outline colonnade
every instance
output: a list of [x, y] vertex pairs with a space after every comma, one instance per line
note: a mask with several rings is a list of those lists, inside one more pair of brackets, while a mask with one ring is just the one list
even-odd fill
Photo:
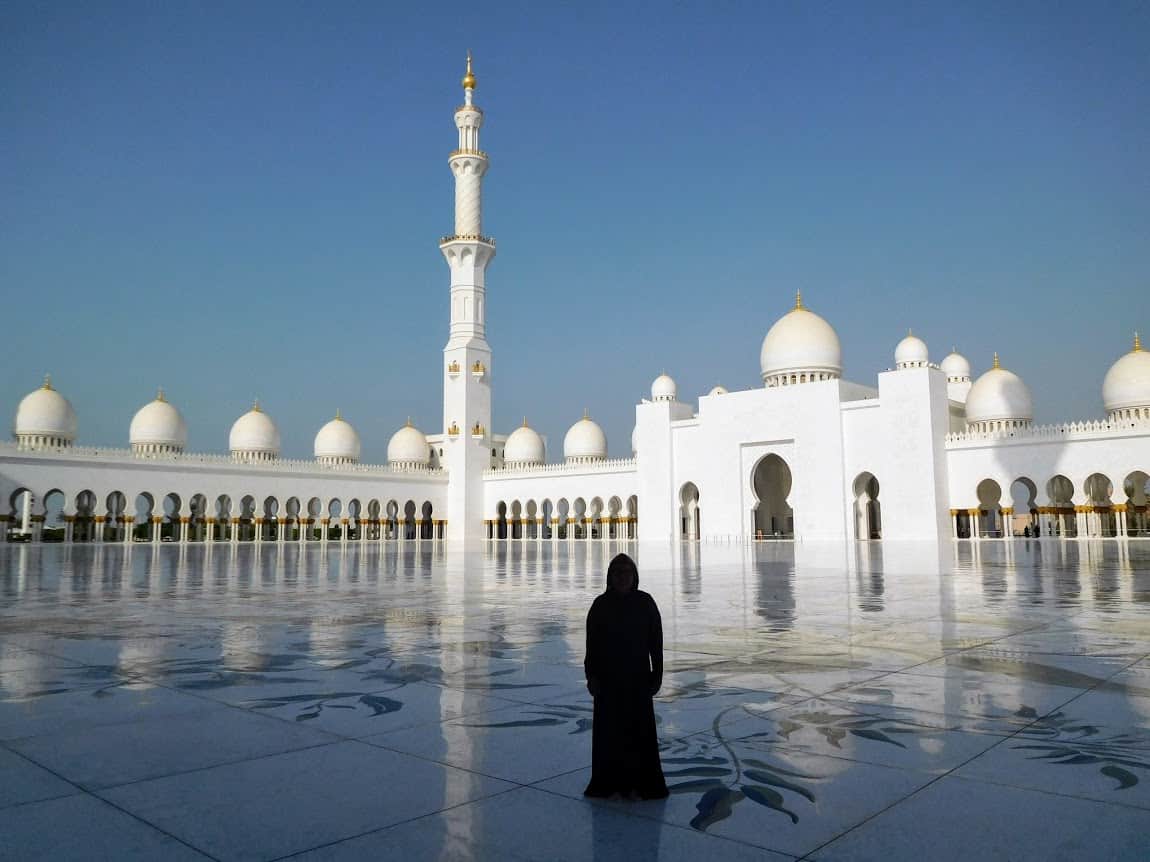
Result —
[[[527, 541], [586, 541], [637, 540], [638, 518], [630, 516], [595, 518], [552, 518], [549, 523], [545, 518], [497, 519], [484, 519], [485, 535], [488, 540]], [[500, 525], [506, 525], [506, 537], [499, 537]]]

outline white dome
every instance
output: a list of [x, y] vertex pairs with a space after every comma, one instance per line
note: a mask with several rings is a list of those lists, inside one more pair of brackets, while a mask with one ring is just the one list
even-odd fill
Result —
[[820, 316], [804, 308], [799, 295], [796, 300], [796, 307], [781, 318], [772, 326], [763, 340], [760, 356], [762, 378], [768, 386], [782, 385], [790, 381], [785, 378], [792, 374], [809, 376], [808, 382], [819, 379], [838, 378], [841, 373], [841, 345], [833, 328]]
[[991, 422], [1003, 422], [1015, 424], [1028, 424], [1033, 418], [1032, 400], [1028, 388], [1016, 374], [1000, 367], [996, 353], [993, 367], [978, 378], [969, 391], [966, 401], [966, 418], [968, 426]]
[[418, 429], [413, 426], [409, 419], [407, 424], [394, 433], [389, 441], [387, 449], [387, 457], [389, 464], [400, 466], [427, 466], [430, 461], [430, 450], [426, 436]]
[[895, 365], [896, 369], [923, 367], [929, 364], [929, 355], [927, 346], [925, 342], [908, 331], [908, 335], [901, 340], [896, 347], [895, 354]]
[[1103, 381], [1103, 398], [1105, 409], [1109, 413], [1128, 409], [1150, 407], [1150, 352], [1142, 350], [1140, 342], [1136, 336], [1134, 349], [1117, 360], [1108, 371]]
[[607, 458], [607, 439], [600, 426], [586, 415], [569, 429], [564, 438], [564, 456], [567, 461], [576, 461], [602, 460]]
[[252, 409], [237, 419], [233, 425], [229, 437], [229, 449], [233, 455], [261, 459], [273, 459], [278, 457], [280, 448], [280, 436], [274, 421], [262, 410], [257, 402]]
[[546, 461], [545, 446], [543, 439], [534, 429], [530, 428], [525, 419], [523, 425], [512, 432], [505, 441], [503, 458], [505, 465], [531, 465], [542, 464]]
[[344, 419], [337, 409], [336, 417], [321, 427], [314, 440], [314, 456], [320, 463], [355, 463], [359, 461], [361, 449], [360, 437], [352, 425]]
[[659, 375], [653, 382], [651, 386], [651, 397], [652, 401], [677, 401], [677, 386], [674, 380], [664, 372]]
[[36, 446], [41, 445], [52, 446], [69, 445], [74, 441], [77, 431], [76, 415], [69, 401], [52, 387], [50, 379], [46, 377], [43, 385], [23, 398], [18, 407], [13, 426], [14, 434], [21, 443]]
[[969, 361], [963, 356], [955, 351], [953, 351], [944, 358], [940, 364], [940, 368], [946, 376], [948, 380], [954, 381], [963, 380], [969, 380], [971, 376], [971, 367]]
[[130, 423], [129, 436], [130, 443], [133, 449], [149, 451], [182, 451], [187, 443], [187, 430], [186, 423], [179, 410], [166, 399], [162, 390], [157, 393], [156, 398], [138, 410]]
[[708, 393], [709, 396], [720, 395], [729, 393], [727, 389], [721, 385], [715, 385]]

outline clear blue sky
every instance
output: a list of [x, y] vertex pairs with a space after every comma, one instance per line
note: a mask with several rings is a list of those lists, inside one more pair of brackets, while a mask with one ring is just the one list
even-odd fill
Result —
[[361, 430], [365, 459], [382, 460], [388, 436], [409, 415], [427, 431], [441, 430], [441, 351], [447, 335], [448, 275], [435, 243], [452, 229], [452, 182], [447, 165], [465, 49], [474, 50], [491, 169], [486, 182], [485, 227], [500, 243], [488, 282], [497, 430], [510, 431], [525, 413], [559, 452], [564, 431], [587, 407], [606, 428], [612, 455], [628, 455], [634, 404], [665, 367], [688, 401], [719, 381], [731, 389], [757, 386], [759, 342], [773, 321], [791, 306], [795, 289], [839, 331], [848, 378], [872, 384], [908, 326], [927, 340], [936, 362], [955, 344], [983, 371], [994, 350], [1031, 385], [1040, 422], [1100, 416], [1100, 379], [1150, 313], [1150, 4], [1132, 3], [527, 3], [13, 3], [0, 10], [0, 257], [3, 301], [1, 403], [9, 413], [47, 370], [78, 410], [81, 443], [126, 446], [129, 419], [161, 382], [188, 418], [192, 450], [225, 450], [229, 426], [257, 395], [281, 428], [286, 456], [310, 457], [313, 433], [339, 408]]

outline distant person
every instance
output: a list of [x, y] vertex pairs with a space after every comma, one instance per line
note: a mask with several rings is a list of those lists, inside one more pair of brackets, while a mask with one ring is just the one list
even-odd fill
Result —
[[594, 699], [592, 777], [584, 793], [587, 797], [634, 796], [644, 799], [667, 798], [668, 791], [660, 764], [653, 700], [661, 685], [663, 667], [661, 617], [653, 597], [638, 589], [638, 568], [627, 554], [619, 554], [609, 563], [606, 590], [593, 601], [587, 620], [585, 670], [588, 689]]

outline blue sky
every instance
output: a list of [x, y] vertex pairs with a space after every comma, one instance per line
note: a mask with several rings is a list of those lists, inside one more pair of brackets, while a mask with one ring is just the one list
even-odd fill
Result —
[[448, 276], [435, 242], [452, 228], [452, 181], [447, 165], [465, 49], [474, 50], [491, 167], [485, 187], [485, 230], [500, 242], [488, 283], [497, 430], [510, 431], [524, 414], [549, 437], [557, 458], [564, 430], [588, 408], [607, 430], [612, 455], [628, 455], [634, 405], [664, 367], [690, 401], [719, 381], [730, 389], [757, 386], [760, 339], [799, 290], [839, 331], [848, 378], [872, 384], [908, 326], [927, 341], [937, 362], [954, 344], [984, 371], [994, 351], [1031, 386], [1039, 422], [1100, 416], [1101, 377], [1150, 319], [1150, 8], [1146, 3], [697, 3], [663, 4], [135, 3], [5, 3], [0, 20], [0, 278], [4, 299], [2, 403], [10, 413], [47, 370], [78, 410], [81, 443], [126, 446], [130, 416], [162, 384], [189, 421], [191, 449], [224, 451], [231, 422], [258, 396], [281, 428], [286, 456], [310, 457], [313, 434], [339, 407], [362, 433], [365, 460], [383, 460], [388, 436], [409, 415], [428, 432], [441, 430], [441, 351], [447, 335]]

